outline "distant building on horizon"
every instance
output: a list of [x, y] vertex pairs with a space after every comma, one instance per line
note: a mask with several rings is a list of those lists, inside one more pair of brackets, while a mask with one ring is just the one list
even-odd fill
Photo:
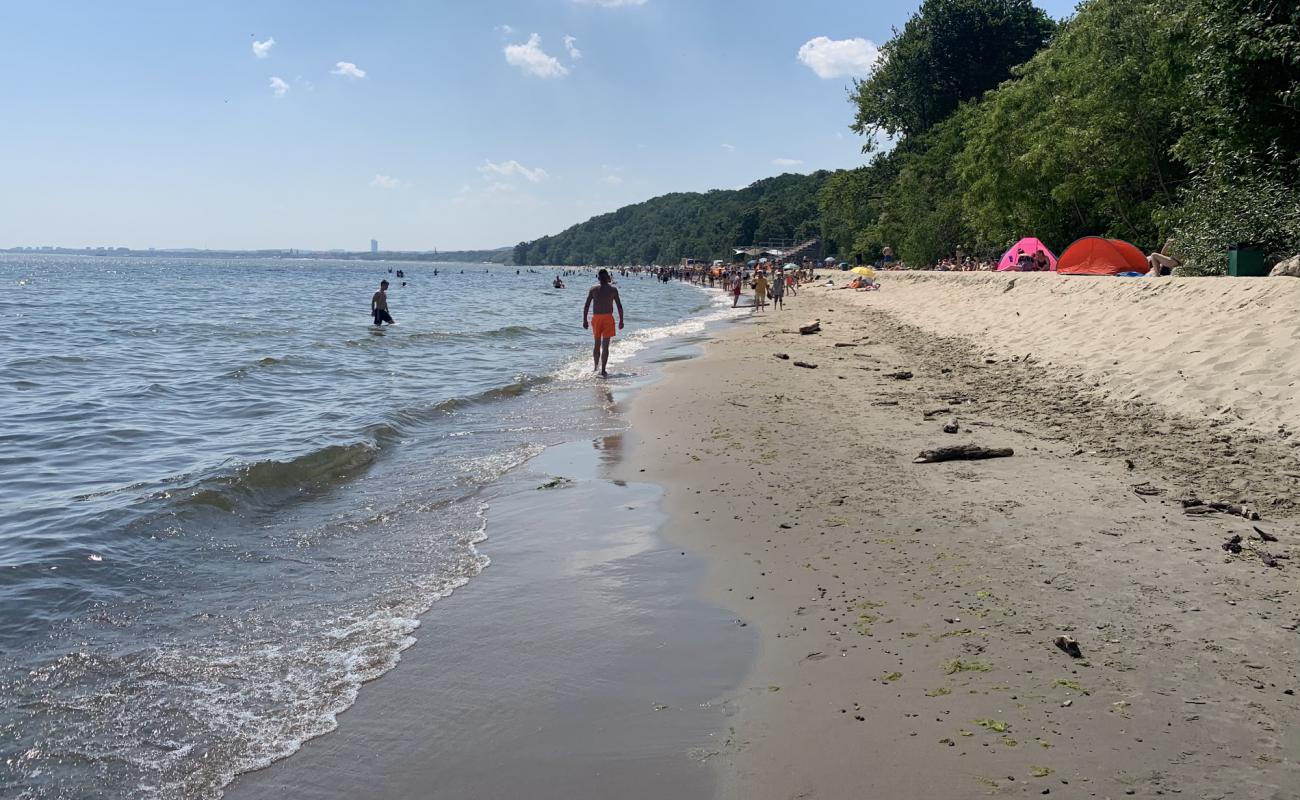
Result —
[[370, 252], [373, 254], [378, 252], [379, 242], [375, 239], [370, 239]]

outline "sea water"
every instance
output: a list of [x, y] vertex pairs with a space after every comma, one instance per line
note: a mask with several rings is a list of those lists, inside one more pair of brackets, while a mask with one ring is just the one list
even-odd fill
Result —
[[[613, 426], [609, 385], [591, 375], [590, 339], [579, 323], [589, 275], [568, 277], [571, 289], [552, 289], [553, 273], [483, 265], [265, 259], [133, 258], [0, 255], [0, 795], [8, 797], [216, 797], [233, 776], [286, 756], [307, 739], [330, 730], [364, 683], [391, 669], [418, 635], [419, 616], [489, 566], [490, 543], [484, 543], [485, 489], [549, 445]], [[629, 318], [612, 351], [611, 381], [631, 382], [646, 368], [637, 353], [663, 339], [695, 332], [721, 313], [718, 298], [689, 285], [629, 277], [619, 279]], [[395, 327], [370, 326], [369, 297], [385, 277]]]

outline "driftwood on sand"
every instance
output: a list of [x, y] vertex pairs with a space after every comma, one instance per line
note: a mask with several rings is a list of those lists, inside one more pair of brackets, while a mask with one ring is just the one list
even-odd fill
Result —
[[1219, 512], [1241, 517], [1248, 520], [1256, 521], [1260, 519], [1259, 514], [1249, 507], [1242, 504], [1220, 501], [1205, 501], [1195, 498], [1189, 498], [1182, 501], [1184, 512], [1190, 515], [1201, 515]]
[[798, 332], [802, 335], [807, 335], [816, 333], [820, 333], [821, 329], [820, 321], [819, 320], [806, 325], [801, 326]]
[[988, 448], [971, 444], [947, 446], [922, 451], [912, 463], [933, 463], [957, 460], [979, 460], [995, 458], [1011, 457], [1014, 453], [1013, 448]]

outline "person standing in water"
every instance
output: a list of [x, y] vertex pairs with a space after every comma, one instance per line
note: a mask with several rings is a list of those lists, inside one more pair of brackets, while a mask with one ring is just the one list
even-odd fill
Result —
[[[606, 368], [608, 360], [610, 343], [616, 334], [616, 330], [613, 312], [616, 306], [618, 313], [617, 330], [624, 327], [624, 312], [619, 292], [612, 284], [612, 280], [608, 270], [601, 268], [598, 273], [598, 284], [589, 290], [583, 310], [583, 329], [590, 328], [594, 336], [593, 359], [593, 369], [600, 372], [601, 377], [608, 377]], [[591, 314], [590, 324], [587, 317], [590, 310]]]
[[380, 289], [372, 297], [371, 312], [373, 316], [375, 326], [380, 326], [385, 323], [394, 325], [394, 321], [389, 312], [386, 293], [389, 283], [387, 280], [382, 280], [380, 284]]

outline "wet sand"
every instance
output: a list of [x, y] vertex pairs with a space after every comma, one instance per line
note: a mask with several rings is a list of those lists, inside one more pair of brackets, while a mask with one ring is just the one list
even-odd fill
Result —
[[[572, 798], [576, 797], [705, 798], [715, 794], [714, 776], [702, 763], [727, 723], [723, 698], [753, 658], [753, 635], [721, 609], [697, 599], [703, 562], [665, 543], [656, 531], [665, 519], [659, 509], [660, 489], [644, 482], [613, 483], [605, 474], [619, 458], [619, 435], [552, 447], [494, 491], [487, 514], [487, 540], [479, 548], [494, 560], [482, 575], [429, 612], [397, 669], [363, 688], [357, 703], [340, 717], [338, 730], [307, 743], [297, 754], [266, 769], [240, 777], [228, 788], [228, 798]], [[557, 488], [537, 488], [560, 478]]]
[[[805, 290], [783, 311], [731, 330], [633, 401], [630, 456], [620, 474], [664, 485], [670, 539], [707, 556], [709, 596], [757, 628], [762, 644], [756, 664], [732, 697], [738, 710], [713, 758], [723, 798], [954, 798], [986, 796], [1300, 798], [1300, 632], [1300, 529], [1295, 516], [1294, 448], [1286, 435], [1226, 434], [1220, 424], [1150, 404], [1133, 409], [1089, 390], [1086, 371], [988, 354], [976, 341], [940, 337], [914, 326], [903, 308], [891, 314], [872, 307], [871, 295]], [[921, 449], [958, 443], [1014, 448], [1010, 459], [912, 464]], [[1187, 515], [1179, 499], [1193, 493], [1207, 500], [1247, 501], [1263, 515], [1257, 523], [1222, 513]], [[1075, 637], [1083, 655], [1075, 659], [1052, 644], [1059, 634]], [[819, 316], [824, 332], [802, 337], [793, 329]], [[1241, 554], [1221, 549], [1232, 535], [1243, 536]], [[954, 418], [960, 433], [941, 431]], [[1256, 527], [1280, 541], [1262, 541]]]

